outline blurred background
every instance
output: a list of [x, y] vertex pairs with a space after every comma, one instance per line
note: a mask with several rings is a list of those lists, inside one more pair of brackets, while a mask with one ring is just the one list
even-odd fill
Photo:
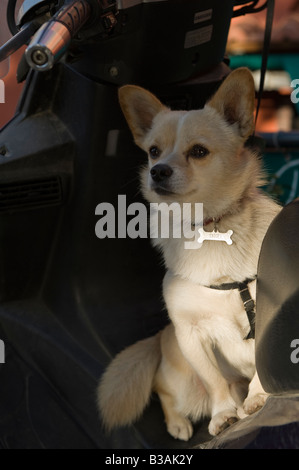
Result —
[[[271, 53], [268, 63], [268, 71], [265, 83], [265, 91], [257, 126], [257, 131], [266, 132], [289, 131], [293, 129], [299, 129], [298, 108], [290, 101], [290, 94], [293, 90], [290, 86], [292, 80], [299, 78], [299, 0], [276, 0], [271, 43]], [[266, 12], [266, 10], [258, 13], [232, 19], [228, 40], [227, 53], [231, 59], [231, 67], [246, 66], [253, 70], [256, 81], [256, 86], [258, 90], [259, 78], [260, 55], [263, 46]]]
[[[290, 84], [292, 79], [299, 78], [299, 0], [276, 0], [274, 21], [272, 33], [271, 55], [268, 65], [268, 72], [265, 87], [265, 95], [262, 103], [257, 130], [268, 132], [274, 132], [279, 130], [288, 131], [292, 129], [299, 129], [299, 106], [292, 105], [290, 98], [291, 89]], [[231, 67], [246, 66], [253, 69], [258, 89], [259, 77], [260, 55], [263, 45], [266, 10], [261, 12], [232, 19], [227, 47], [227, 54], [231, 60]], [[22, 87], [16, 83], [16, 68], [24, 49], [21, 49], [8, 60], [0, 64], [0, 78], [4, 80], [6, 87], [6, 102], [0, 106], [0, 128], [4, 125], [13, 115]], [[7, 0], [0, 0], [0, 45], [8, 40], [11, 36], [6, 23], [6, 12]], [[18, 0], [17, 9], [24, 1]]]
[[[291, 81], [299, 78], [299, 0], [276, 0], [271, 46], [271, 51], [268, 61], [268, 71], [266, 76], [264, 92], [257, 124], [257, 132], [268, 132], [275, 133], [281, 131], [287, 132], [299, 129], [299, 103], [292, 103], [290, 95], [293, 90], [291, 86]], [[261, 54], [263, 47], [266, 14], [266, 10], [258, 13], [243, 16], [232, 19], [227, 46], [227, 55], [232, 69], [242, 66], [247, 66], [253, 71], [257, 91], [259, 86], [261, 59]], [[279, 150], [279, 152], [265, 154], [265, 164], [270, 176], [269, 192], [280, 199], [285, 203], [299, 195], [299, 164], [294, 163], [299, 157], [299, 153]], [[0, 128], [11, 119], [15, 111], [23, 86], [16, 81], [16, 69], [24, 49], [23, 47], [8, 60], [0, 64], [0, 78], [5, 82], [5, 103], [0, 104]], [[7, 0], [0, 0], [0, 45], [9, 39], [10, 35], [6, 22], [6, 12]], [[283, 177], [285, 164], [291, 169]], [[18, 0], [17, 9], [24, 1]]]
[[[294, 89], [290, 86], [292, 81], [299, 78], [299, 0], [276, 0], [270, 52], [263, 96], [256, 128], [257, 133], [275, 133], [274, 139], [277, 143], [277, 148], [266, 149], [263, 155], [264, 165], [268, 175], [268, 183], [265, 190], [283, 204], [291, 202], [294, 198], [299, 197], [299, 160], [298, 143], [295, 149], [290, 144], [286, 149], [278, 144], [280, 131], [292, 133], [299, 130], [299, 103], [292, 103], [291, 94]], [[256, 91], [259, 87], [261, 56], [263, 46], [266, 16], [266, 10], [259, 13], [236, 18], [232, 20], [227, 45], [227, 54], [230, 58], [230, 68], [236, 68], [240, 66], [247, 66], [252, 70], [256, 84]]]

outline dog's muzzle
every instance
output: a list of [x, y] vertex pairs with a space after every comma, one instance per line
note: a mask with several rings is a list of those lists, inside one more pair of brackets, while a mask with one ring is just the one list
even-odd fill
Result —
[[164, 164], [156, 164], [150, 171], [150, 172], [152, 179], [155, 183], [159, 183], [161, 182], [169, 179], [173, 173], [173, 172], [172, 168], [168, 165]]
[[152, 182], [151, 186], [152, 188], [157, 194], [164, 195], [168, 194], [172, 192], [169, 186], [170, 179], [173, 173], [173, 172], [172, 168], [168, 165], [164, 164], [156, 164], [150, 171]]

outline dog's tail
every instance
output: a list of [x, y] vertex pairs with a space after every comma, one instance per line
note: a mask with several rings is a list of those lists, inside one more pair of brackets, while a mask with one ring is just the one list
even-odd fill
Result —
[[130, 425], [140, 417], [148, 403], [152, 392], [154, 378], [161, 359], [160, 332], [156, 335], [144, 340], [140, 341], [124, 350], [115, 357], [102, 376], [98, 389], [98, 405], [105, 428], [109, 431], [116, 427]]

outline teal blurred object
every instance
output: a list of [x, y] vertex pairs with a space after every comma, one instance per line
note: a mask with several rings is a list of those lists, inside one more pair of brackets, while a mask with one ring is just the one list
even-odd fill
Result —
[[[299, 53], [288, 53], [280, 54], [270, 54], [268, 58], [268, 64], [267, 68], [270, 70], [283, 70], [288, 71], [292, 79], [299, 78]], [[262, 57], [261, 54], [246, 54], [244, 55], [236, 55], [230, 56], [230, 65], [232, 69], [245, 66], [253, 70], [260, 69], [262, 61]]]
[[[299, 147], [297, 151], [281, 149], [265, 151], [263, 155], [264, 166], [268, 176], [268, 183], [264, 189], [271, 195], [284, 205], [299, 197]], [[267, 70], [283, 70], [290, 74], [290, 82], [295, 79], [299, 79], [299, 54], [269, 54]], [[230, 67], [234, 69], [245, 66], [252, 70], [260, 70], [263, 57], [259, 54], [248, 54], [246, 55], [236, 55], [230, 57]], [[294, 104], [296, 112], [299, 116], [299, 102]]]
[[[299, 54], [293, 53], [287, 53], [285, 54], [270, 54], [268, 58], [268, 62], [267, 69], [272, 70], [283, 70], [289, 73], [291, 81], [295, 79], [299, 79]], [[248, 54], [244, 55], [240, 55], [230, 56], [230, 68], [235, 69], [241, 67], [247, 67], [251, 70], [257, 70], [261, 68], [262, 58], [261, 54]], [[299, 113], [299, 101], [295, 106], [298, 115]]]
[[264, 189], [272, 196], [284, 205], [287, 204], [299, 196], [299, 150], [295, 152], [267, 152], [263, 155], [264, 167], [268, 176], [267, 180], [268, 182]]

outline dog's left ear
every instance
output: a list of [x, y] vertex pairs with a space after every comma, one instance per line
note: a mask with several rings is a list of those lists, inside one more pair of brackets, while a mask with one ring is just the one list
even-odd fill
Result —
[[147, 133], [152, 127], [153, 120], [158, 113], [164, 110], [168, 110], [152, 93], [140, 87], [131, 85], [127, 85], [119, 88], [119, 101], [123, 112], [134, 137], [135, 141], [137, 145], [142, 145], [143, 140]]
[[237, 124], [238, 126], [240, 135], [246, 140], [253, 132], [254, 128], [255, 89], [253, 77], [250, 71], [246, 68], [239, 68], [234, 71], [226, 78], [210, 101], [207, 104], [217, 110], [229, 124]]

